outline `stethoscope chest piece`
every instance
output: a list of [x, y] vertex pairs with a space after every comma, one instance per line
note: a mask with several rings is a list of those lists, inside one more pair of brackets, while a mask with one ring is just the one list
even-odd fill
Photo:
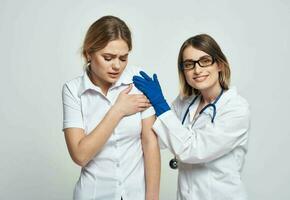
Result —
[[172, 169], [177, 169], [178, 167], [178, 162], [176, 158], [174, 158], [170, 160], [169, 165]]
[[[222, 89], [220, 93], [213, 103], [211, 103], [204, 107], [199, 113], [200, 114], [206, 109], [209, 107], [212, 107], [213, 109], [213, 114], [211, 122], [213, 123], [214, 121], [214, 119], [216, 115], [216, 107], [215, 105], [219, 99], [222, 95], [224, 90]], [[172, 169], [177, 169], [178, 167], [178, 161], [175, 156], [174, 158], [170, 160], [169, 165]], [[198, 97], [199, 96], [196, 96], [189, 105], [183, 117], [182, 124], [183, 125], [189, 111], [189, 109], [194, 103]]]

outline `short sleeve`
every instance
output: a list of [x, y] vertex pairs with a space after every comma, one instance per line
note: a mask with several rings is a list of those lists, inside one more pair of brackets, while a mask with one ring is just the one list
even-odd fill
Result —
[[80, 128], [84, 129], [83, 119], [80, 101], [81, 100], [77, 98], [76, 95], [73, 95], [74, 92], [69, 88], [67, 84], [66, 83], [63, 87], [62, 91], [63, 109], [63, 130], [67, 128]]
[[141, 113], [141, 118], [144, 119], [149, 117], [153, 115], [155, 115], [155, 111], [153, 107], [152, 106], [142, 112]]
[[[155, 111], [153, 107], [152, 106], [150, 107], [145, 110], [141, 112], [141, 118], [144, 119], [149, 117], [155, 115]], [[127, 69], [130, 71], [130, 75], [127, 75], [131, 78], [129, 79], [132, 79], [134, 75], [139, 75], [139, 72], [143, 70], [139, 67], [132, 67]], [[130, 94], [144, 94], [139, 89], [134, 86], [136, 85], [134, 85], [132, 90]]]

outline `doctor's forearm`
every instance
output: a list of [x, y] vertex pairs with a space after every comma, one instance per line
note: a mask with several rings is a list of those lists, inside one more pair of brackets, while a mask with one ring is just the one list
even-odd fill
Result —
[[[189, 129], [182, 126], [180, 122], [175, 115], [171, 112], [166, 113], [158, 118], [153, 126], [155, 131], [164, 144], [176, 155], [178, 159], [184, 163], [192, 164], [210, 162], [228, 153], [238, 146], [247, 143], [249, 123], [246, 110], [243, 114], [240, 109], [239, 112], [232, 114], [228, 117], [228, 113], [222, 118], [220, 117], [216, 119], [215, 124], [209, 124], [201, 128], [193, 128]], [[225, 125], [223, 121], [230, 121], [230, 123]]]

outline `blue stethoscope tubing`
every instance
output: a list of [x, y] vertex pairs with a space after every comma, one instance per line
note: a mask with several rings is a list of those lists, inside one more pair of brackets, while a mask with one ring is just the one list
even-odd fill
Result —
[[[224, 90], [222, 89], [220, 93], [213, 103], [210, 103], [203, 108], [199, 113], [199, 115], [203, 113], [207, 108], [212, 107], [213, 109], [213, 114], [211, 122], [213, 123], [214, 121], [214, 119], [216, 115], [216, 107], [215, 105], [218, 101], [222, 95]], [[195, 97], [189, 105], [185, 113], [182, 121], [182, 125], [183, 125], [188, 113], [190, 108], [195, 102], [199, 96], [199, 95]]]
[[[212, 107], [213, 109], [213, 113], [211, 121], [213, 124], [216, 114], [216, 107], [215, 105], [218, 101], [222, 95], [224, 91], [223, 88], [220, 93], [213, 103], [210, 103], [203, 108], [199, 113], [199, 115], [203, 113], [207, 108]], [[183, 125], [186, 118], [188, 114], [190, 108], [195, 102], [199, 96], [198, 94], [192, 101], [189, 105], [183, 117], [182, 121], [182, 125]], [[176, 155], [174, 158], [170, 160], [169, 164], [172, 169], [177, 169], [178, 167], [178, 162], [176, 158]]]

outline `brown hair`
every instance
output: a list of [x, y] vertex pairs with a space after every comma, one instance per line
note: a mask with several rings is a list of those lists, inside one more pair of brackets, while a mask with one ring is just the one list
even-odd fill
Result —
[[131, 33], [128, 27], [125, 22], [118, 18], [114, 16], [104, 16], [99, 19], [92, 24], [89, 28], [87, 32], [83, 43], [82, 50], [82, 55], [85, 59], [87, 65], [88, 60], [87, 55], [100, 50], [104, 48], [109, 42], [118, 39], [122, 39], [127, 43], [129, 50], [129, 52], [132, 48], [132, 44]]
[[195, 48], [196, 49], [203, 51], [213, 57], [213, 58], [221, 68], [221, 70], [219, 73], [219, 82], [221, 86], [224, 90], [229, 88], [230, 80], [230, 73], [231, 75], [229, 64], [226, 57], [225, 56], [221, 50], [221, 49], [215, 40], [210, 36], [206, 34], [201, 34], [192, 37], [186, 40], [182, 45], [179, 52], [178, 59], [178, 69], [180, 88], [180, 92], [181, 96], [187, 97], [193, 95], [191, 94], [196, 94], [196, 95], [200, 93], [197, 89], [192, 88], [186, 81], [184, 73], [181, 66], [182, 66], [183, 58], [183, 53], [186, 48], [190, 46]]

